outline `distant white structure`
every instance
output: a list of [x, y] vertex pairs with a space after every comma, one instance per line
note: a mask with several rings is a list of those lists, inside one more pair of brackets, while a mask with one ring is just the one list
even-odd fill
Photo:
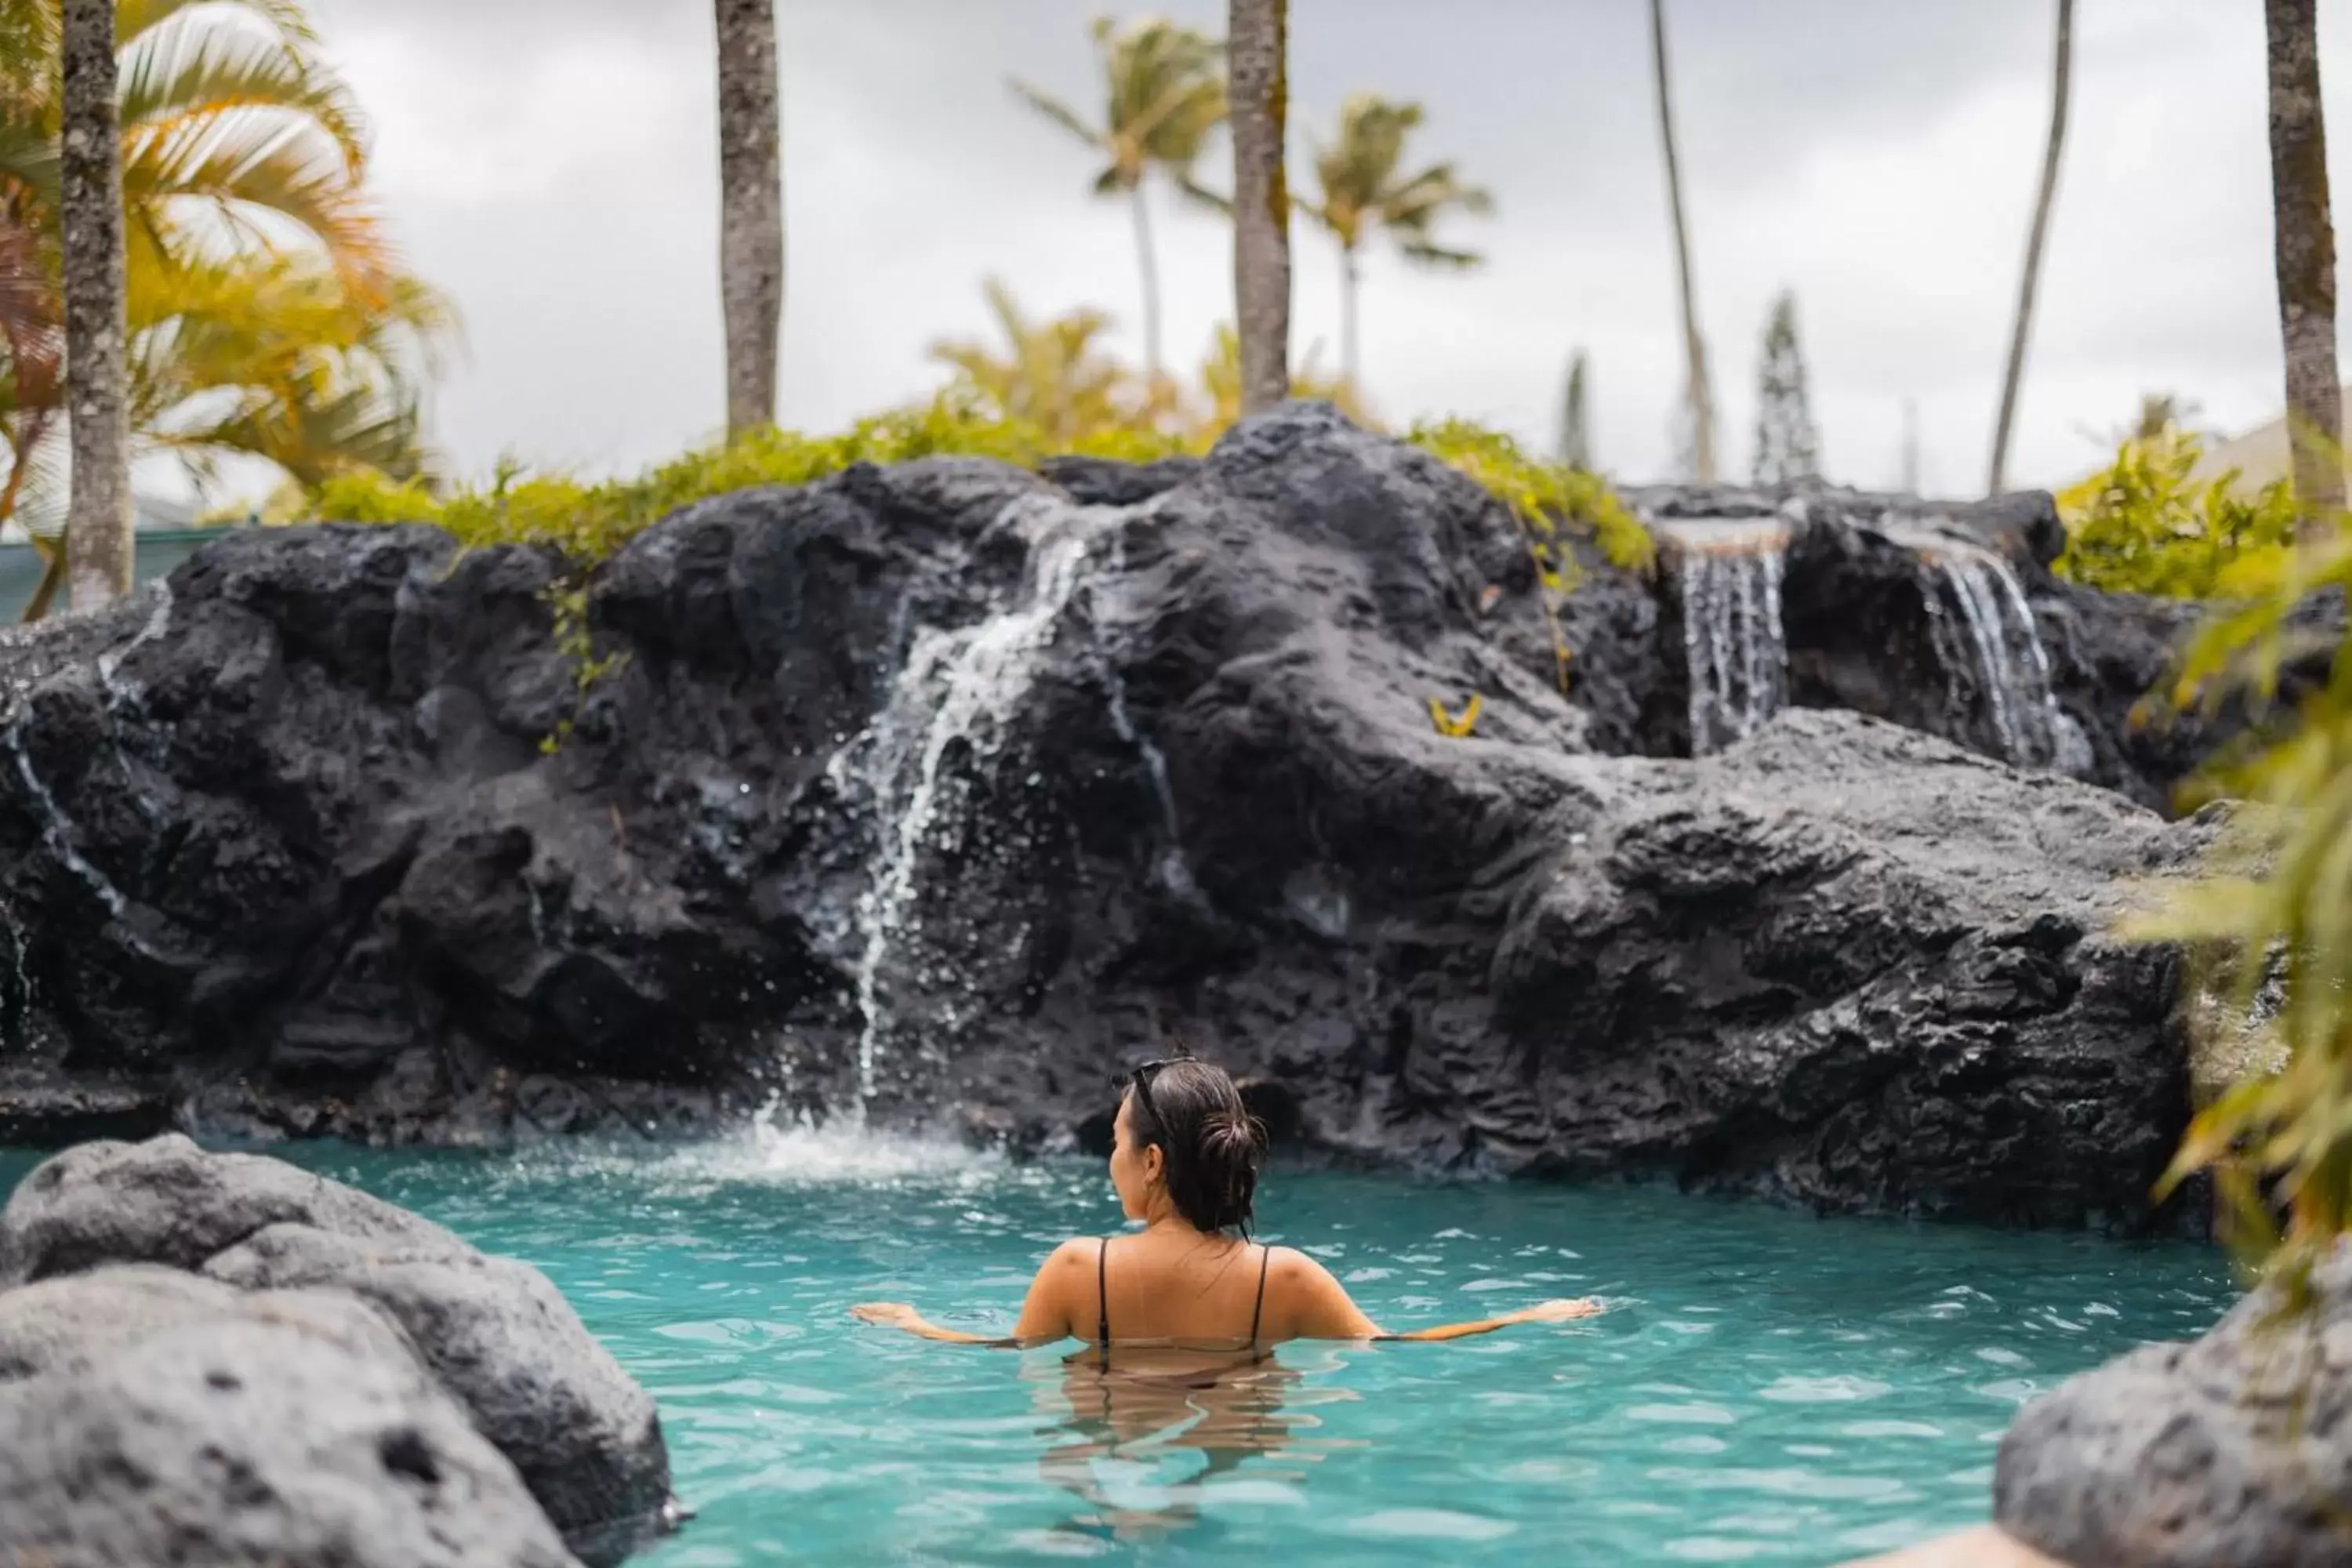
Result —
[[[2215, 443], [2206, 449], [2192, 474], [2200, 480], [2214, 480], [2233, 468], [2241, 471], [2235, 489], [2249, 494], [2291, 473], [2286, 418], [2284, 412], [2264, 424], [2240, 436]], [[2342, 388], [2346, 405], [2352, 406], [2352, 384]]]

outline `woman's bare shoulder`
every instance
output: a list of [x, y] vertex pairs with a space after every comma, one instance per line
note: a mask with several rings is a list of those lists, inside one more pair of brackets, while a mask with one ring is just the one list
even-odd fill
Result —
[[1058, 1245], [1041, 1268], [1041, 1272], [1094, 1266], [1098, 1254], [1105, 1245], [1103, 1237], [1078, 1237], [1067, 1239]]

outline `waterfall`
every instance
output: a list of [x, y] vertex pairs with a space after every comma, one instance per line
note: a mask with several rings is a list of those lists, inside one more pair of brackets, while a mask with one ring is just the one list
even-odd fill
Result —
[[[1120, 595], [1104, 594], [1099, 584], [1090, 585], [1091, 622], [1097, 635], [1096, 665], [1108, 696], [1107, 709], [1116, 732], [1137, 754], [1151, 782], [1165, 840], [1154, 868], [1164, 889], [1198, 909], [1207, 902], [1192, 876], [1183, 847], [1180, 821], [1165, 755], [1155, 741], [1134, 721], [1117, 659], [1101, 640], [1105, 629], [1119, 620]], [[1113, 580], [1123, 579], [1127, 566], [1122, 536], [1112, 534], [1108, 565]]]
[[126, 708], [137, 709], [143, 702], [145, 692], [120, 674], [121, 664], [141, 647], [164, 635], [169, 627], [174, 601], [167, 580], [159, 580], [148, 591], [154, 600], [154, 607], [140, 631], [128, 642], [98, 657], [96, 667], [101, 686], [107, 694], [109, 713], [119, 714]]
[[1688, 682], [1688, 716], [1693, 756], [1716, 752], [1752, 733], [1785, 704], [1787, 691], [1787, 651], [1780, 608], [1787, 535], [1778, 530], [1736, 529], [1727, 532], [1722, 525], [1669, 523], [1661, 530], [1683, 546], [1677, 552], [1682, 622]]
[[853, 973], [862, 1024], [856, 1052], [859, 1114], [878, 1091], [888, 1049], [889, 1010], [881, 993], [885, 962], [919, 926], [924, 852], [937, 843], [950, 843], [961, 826], [949, 757], [959, 753], [965, 772], [985, 771], [1002, 747], [1004, 727], [1036, 679], [1041, 656], [1081, 579], [1089, 548], [1101, 531], [1103, 512], [1037, 495], [1013, 501], [997, 524], [1016, 530], [1030, 547], [1024, 586], [1014, 603], [976, 624], [950, 630], [918, 629], [881, 716], [835, 760], [837, 778], [847, 750], [860, 751], [864, 765], [853, 769], [871, 794], [880, 838], [855, 912], [859, 948]]
[[[1985, 710], [2004, 759], [2018, 765], [2081, 773], [2091, 763], [2088, 745], [2078, 726], [2059, 709], [2053, 687], [2051, 666], [2021, 584], [2007, 560], [1997, 552], [1939, 540], [1921, 551], [1957, 613], [1962, 635], [1957, 653], [1971, 666]], [[1937, 595], [1931, 586], [1928, 596], [1931, 611], [1942, 612]]]
[[1177, 811], [1165, 756], [1154, 741], [1135, 723], [1128, 706], [1124, 682], [1112, 660], [1102, 659], [1102, 671], [1108, 694], [1108, 710], [1117, 734], [1136, 751], [1152, 784], [1167, 843], [1155, 866], [1162, 886], [1185, 900], [1198, 903], [1202, 897], [1183, 849]]
[[73, 824], [36, 770], [20, 731], [26, 709], [20, 708], [16, 718], [0, 731], [0, 740], [14, 758], [19, 775], [40, 812], [44, 837], [52, 853], [96, 895], [108, 911], [121, 940], [135, 952], [152, 960], [161, 957], [136, 930], [129, 900], [101, 869], [88, 859], [77, 847]]

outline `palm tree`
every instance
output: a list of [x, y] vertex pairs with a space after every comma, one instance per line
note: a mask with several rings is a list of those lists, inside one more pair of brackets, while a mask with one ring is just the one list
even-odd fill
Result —
[[1290, 199], [1286, 171], [1287, 0], [1231, 0], [1228, 29], [1234, 166], [1234, 275], [1244, 409], [1252, 413], [1278, 405], [1289, 393], [1288, 351], [1291, 292], [1289, 238]]
[[2275, 273], [2285, 371], [2286, 416], [2295, 490], [2307, 527], [2318, 526], [2346, 503], [2341, 396], [2336, 363], [2335, 257], [2314, 0], [2265, 0], [2268, 64], [2269, 131], [2273, 195]]
[[721, 205], [720, 268], [725, 343], [728, 427], [730, 437], [773, 421], [776, 409], [778, 350], [784, 283], [784, 244], [781, 163], [777, 43], [772, 0], [716, 0]]
[[1676, 258], [1685, 353], [1685, 405], [1693, 476], [1701, 483], [1716, 482], [1715, 417], [1704, 343], [1697, 319], [1687, 222], [1679, 174], [1679, 159], [1671, 102], [1669, 69], [1663, 0], [1650, 0], [1656, 93]]
[[71, 467], [68, 534], [68, 578], [78, 604], [89, 610], [129, 592], [132, 582], [132, 508], [129, 468], [129, 396], [126, 364], [127, 295], [121, 146], [118, 115], [115, 0], [64, 0], [60, 45], [62, 126], [59, 167], [64, 317]]
[[2002, 387], [1988, 481], [1988, 492], [1997, 494], [2004, 488], [2006, 462], [2021, 379], [2039, 272], [2060, 168], [2069, 100], [2073, 0], [2058, 0], [2052, 117]]
[[1407, 135], [1423, 123], [1424, 113], [1420, 104], [1358, 92], [1345, 100], [1336, 140], [1318, 149], [1315, 167], [1320, 195], [1305, 211], [1338, 242], [1342, 264], [1342, 375], [1352, 384], [1359, 379], [1358, 302], [1361, 247], [1377, 233], [1387, 232], [1408, 260], [1432, 267], [1467, 268], [1482, 263], [1479, 253], [1441, 246], [1433, 236], [1433, 225], [1452, 211], [1483, 215], [1493, 211], [1492, 197], [1485, 190], [1464, 184], [1451, 162], [1435, 163], [1408, 176], [1401, 174]]
[[[131, 449], [177, 455], [202, 479], [228, 453], [265, 458], [308, 483], [357, 465], [412, 475], [421, 462], [417, 384], [456, 323], [443, 300], [401, 271], [363, 195], [364, 135], [343, 86], [316, 58], [315, 39], [296, 0], [196, 5], [182, 0], [122, 0], [116, 10], [119, 139], [124, 235], [126, 413]], [[0, 486], [0, 519], [23, 525], [48, 568], [37, 612], [62, 584], [69, 531], [60, 491], [53, 375], [63, 247], [62, 40], [57, 0], [0, 0], [0, 446], [9, 468]]]
[[1150, 413], [1127, 368], [1099, 352], [1097, 341], [1112, 323], [1099, 310], [1081, 309], [1044, 322], [1032, 322], [1000, 280], [990, 279], [983, 288], [1003, 343], [1001, 348], [971, 341], [943, 341], [931, 345], [930, 357], [957, 370], [961, 383], [985, 399], [999, 416], [1030, 423], [1058, 447], [1107, 426], [1141, 423]]
[[1094, 22], [1091, 33], [1103, 67], [1107, 102], [1100, 126], [1037, 88], [1015, 79], [1011, 85], [1033, 107], [1107, 159], [1092, 185], [1097, 196], [1125, 197], [1130, 204], [1141, 273], [1147, 370], [1156, 380], [1161, 373], [1160, 305], [1146, 186], [1147, 176], [1156, 170], [1171, 178], [1181, 193], [1214, 202], [1192, 182], [1192, 171], [1210, 134], [1226, 115], [1226, 97], [1218, 44], [1198, 32], [1151, 17], [1119, 30], [1107, 16]]

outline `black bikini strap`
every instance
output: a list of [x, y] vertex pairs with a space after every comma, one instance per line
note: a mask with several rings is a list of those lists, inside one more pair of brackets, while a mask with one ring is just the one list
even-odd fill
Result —
[[1257, 1349], [1268, 1269], [1272, 1252], [1272, 1247], [1261, 1246], [1261, 1270], [1252, 1323], [1251, 1342], [1254, 1350]]
[[1098, 1297], [1098, 1328], [1097, 1338], [1103, 1367], [1107, 1369], [1110, 1338], [1108, 1311], [1107, 1270], [1108, 1237], [1098, 1241], [1097, 1268]]

